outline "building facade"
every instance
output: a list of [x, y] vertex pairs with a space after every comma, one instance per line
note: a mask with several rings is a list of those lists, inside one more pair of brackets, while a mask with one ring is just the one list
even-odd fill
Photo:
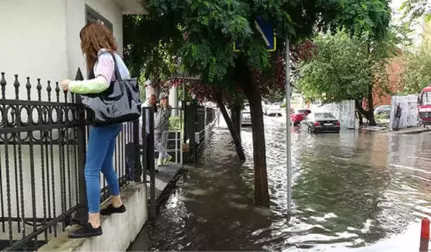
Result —
[[[0, 29], [2, 33], [0, 44], [0, 72], [6, 72], [6, 81], [14, 81], [13, 75], [18, 74], [20, 82], [24, 82], [26, 77], [30, 77], [32, 82], [36, 82], [36, 78], [41, 78], [43, 88], [48, 80], [55, 82], [60, 81], [64, 78], [74, 78], [79, 67], [86, 76], [84, 56], [81, 51], [79, 33], [82, 28], [90, 20], [101, 20], [108, 28], [112, 30], [119, 47], [119, 53], [122, 54], [123, 48], [123, 14], [145, 14], [144, 3], [140, 0], [6, 0], [1, 0], [0, 5]], [[12, 95], [14, 90], [7, 90], [7, 95]]]

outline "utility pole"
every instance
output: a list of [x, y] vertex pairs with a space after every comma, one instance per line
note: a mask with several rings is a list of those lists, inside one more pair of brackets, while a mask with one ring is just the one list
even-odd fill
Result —
[[287, 37], [286, 42], [285, 68], [286, 80], [286, 153], [287, 163], [286, 161], [287, 167], [287, 208], [288, 214], [291, 214], [292, 196], [292, 179], [291, 156], [291, 128], [290, 109], [291, 105], [290, 96], [291, 92], [290, 77], [290, 49], [289, 40]]

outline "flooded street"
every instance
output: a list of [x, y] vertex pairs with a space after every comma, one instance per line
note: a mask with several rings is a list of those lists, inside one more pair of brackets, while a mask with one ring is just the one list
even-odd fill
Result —
[[287, 216], [285, 140], [285, 125], [282, 118], [265, 118], [265, 125], [267, 148], [267, 162], [271, 201], [271, 209], [258, 209], [253, 206], [252, 134], [249, 128], [243, 128], [242, 138], [248, 161], [244, 164], [240, 164], [231, 141], [231, 137], [223, 122], [215, 128], [199, 164], [182, 178], [176, 191], [171, 195], [156, 221], [149, 231], [150, 249], [162, 251], [171, 250], [206, 250], [217, 251], [240, 250], [325, 251], [417, 251], [419, 245], [420, 219], [431, 214], [431, 134], [412, 135], [370, 134], [347, 131], [337, 134], [312, 135], [292, 129], [293, 203], [293, 216]]

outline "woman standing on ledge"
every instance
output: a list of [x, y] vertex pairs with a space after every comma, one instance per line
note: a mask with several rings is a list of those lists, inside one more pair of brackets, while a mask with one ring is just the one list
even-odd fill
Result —
[[[109, 215], [115, 213], [124, 213], [126, 209], [121, 200], [118, 179], [113, 164], [113, 157], [117, 135], [122, 131], [122, 124], [114, 124], [109, 126], [91, 127], [88, 142], [85, 169], [86, 192], [87, 196], [88, 212], [88, 222], [78, 229], [68, 234], [70, 238], [80, 238], [103, 235], [100, 220], [100, 214], [105, 215]], [[89, 80], [81, 81], [72, 81], [67, 79], [62, 81], [61, 86], [63, 90], [68, 90], [77, 94], [96, 94], [105, 91], [110, 85], [111, 81], [115, 80], [115, 63], [113, 57], [115, 57], [120, 74], [123, 79], [130, 79], [129, 72], [120, 56], [116, 53], [117, 47], [115, 40], [112, 34], [104, 25], [97, 23], [89, 23], [80, 31], [81, 44], [81, 48], [85, 56], [89, 74]], [[111, 203], [107, 208], [100, 211], [100, 201], [101, 197], [100, 184], [100, 171], [104, 174], [108, 184], [110, 192], [112, 196]]]

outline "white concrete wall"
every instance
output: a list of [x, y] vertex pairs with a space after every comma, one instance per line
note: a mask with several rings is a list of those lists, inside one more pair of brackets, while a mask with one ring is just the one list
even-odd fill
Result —
[[[29, 0], [0, 0], [0, 29], [1, 33], [0, 46], [0, 72], [6, 72], [8, 83], [14, 83], [13, 74], [20, 74], [21, 90], [20, 98], [26, 99], [25, 90], [25, 77], [30, 77], [34, 86], [36, 85], [36, 78], [40, 78], [44, 81], [42, 86], [46, 87], [46, 80], [53, 80], [57, 81], [69, 74], [68, 68], [66, 43], [67, 39], [66, 32], [66, 19], [65, 12], [66, 4], [65, 0], [45, 0], [41, 1]], [[7, 96], [14, 98], [14, 90], [12, 85], [8, 85]]]
[[391, 130], [394, 123], [394, 115], [396, 108], [398, 102], [399, 102], [402, 109], [402, 114], [400, 119], [400, 123], [399, 127], [401, 128], [414, 127], [418, 126], [419, 122], [419, 117], [417, 105], [417, 100], [418, 95], [409, 95], [405, 96], [392, 96], [391, 103], [391, 107], [390, 124], [389, 126]]
[[341, 126], [341, 128], [350, 129], [355, 129], [356, 125], [355, 108], [355, 104], [353, 100], [346, 100], [339, 103], [336, 103], [326, 104], [322, 106], [312, 105], [310, 109], [313, 112], [329, 112], [333, 114], [340, 122]]
[[[67, 233], [62, 234], [57, 238], [51, 240], [45, 245], [37, 250], [40, 251], [80, 251], [84, 252], [91, 251], [126, 251], [131, 244], [136, 238], [147, 220], [147, 202], [148, 202], [146, 185], [142, 183], [131, 183], [126, 189], [122, 191], [121, 195], [123, 202], [127, 208], [127, 212], [120, 214], [116, 214], [109, 216], [102, 216], [102, 221], [103, 235], [95, 238], [75, 239], [67, 239]], [[77, 227], [75, 227], [68, 230], [69, 231]]]

